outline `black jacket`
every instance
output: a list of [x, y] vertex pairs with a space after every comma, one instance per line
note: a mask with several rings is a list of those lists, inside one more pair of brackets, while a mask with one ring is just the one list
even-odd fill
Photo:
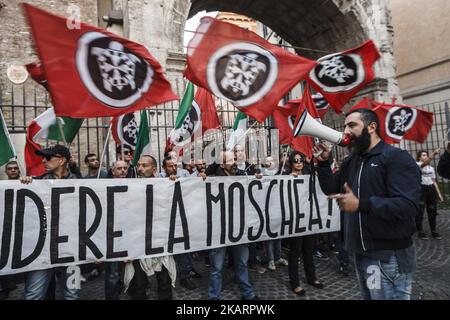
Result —
[[447, 151], [445, 151], [444, 154], [442, 154], [438, 163], [437, 170], [438, 174], [443, 177], [447, 179], [450, 179], [450, 153]]
[[373, 149], [362, 157], [351, 155], [343, 161], [340, 171], [333, 176], [329, 162], [319, 162], [318, 175], [320, 185], [325, 194], [341, 193], [345, 192], [343, 186], [346, 181], [360, 201], [358, 213], [343, 213], [347, 214], [359, 214], [358, 231], [361, 241], [362, 250], [391, 250], [407, 248], [413, 243], [411, 237], [415, 230], [415, 217], [418, 212], [421, 188], [420, 169], [410, 155], [405, 151], [380, 141]]

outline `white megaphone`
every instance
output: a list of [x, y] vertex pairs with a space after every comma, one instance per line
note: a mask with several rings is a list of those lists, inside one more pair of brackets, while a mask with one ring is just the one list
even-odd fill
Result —
[[297, 136], [302, 135], [315, 137], [332, 143], [341, 146], [345, 146], [349, 144], [351, 140], [350, 136], [343, 133], [339, 132], [320, 123], [313, 118], [305, 109], [301, 114], [299, 119], [294, 129], [294, 137]]

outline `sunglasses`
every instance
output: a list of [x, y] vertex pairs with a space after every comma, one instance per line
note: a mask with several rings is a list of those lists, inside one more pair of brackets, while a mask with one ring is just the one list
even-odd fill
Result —
[[294, 163], [303, 163], [304, 162], [303, 159], [299, 158], [301, 159], [294, 159]]
[[123, 153], [125, 155], [129, 155], [132, 153], [130, 151], [126, 150], [124, 150]]
[[63, 158], [63, 156], [59, 155], [45, 155], [44, 158], [48, 161], [55, 157], [58, 158]]

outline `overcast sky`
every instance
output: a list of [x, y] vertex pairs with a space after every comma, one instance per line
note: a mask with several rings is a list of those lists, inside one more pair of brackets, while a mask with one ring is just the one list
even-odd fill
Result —
[[[203, 11], [201, 11], [191, 18], [186, 21], [185, 30], [188, 31], [195, 31], [197, 28], [199, 24], [200, 20], [203, 16], [210, 16], [214, 17], [216, 16], [218, 12], [216, 11], [209, 12]], [[191, 38], [193, 37], [194, 33], [190, 32], [185, 32], [184, 35], [184, 43], [183, 41], [184, 47], [184, 52], [186, 52], [186, 47]]]

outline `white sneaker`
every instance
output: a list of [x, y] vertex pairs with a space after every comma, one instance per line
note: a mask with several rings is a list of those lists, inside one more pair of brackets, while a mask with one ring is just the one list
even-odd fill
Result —
[[275, 264], [273, 260], [271, 260], [268, 262], [268, 266], [267, 268], [272, 271], [275, 271], [276, 269], [276, 268]]
[[282, 258], [278, 259], [275, 263], [277, 265], [284, 266], [288, 266], [288, 261], [286, 260], [287, 259]]

